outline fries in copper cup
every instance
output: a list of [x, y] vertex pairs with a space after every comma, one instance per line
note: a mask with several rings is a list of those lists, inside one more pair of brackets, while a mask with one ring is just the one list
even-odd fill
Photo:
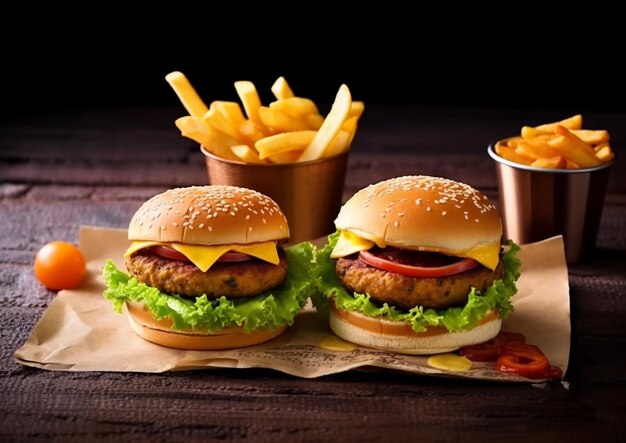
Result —
[[183, 73], [176, 71], [167, 75], [166, 80], [176, 93], [189, 114], [175, 121], [183, 136], [193, 139], [214, 155], [223, 159], [258, 164], [292, 163], [310, 161], [338, 155], [349, 150], [356, 133], [358, 122], [364, 110], [363, 102], [353, 101], [348, 86], [341, 85], [331, 109], [326, 117], [321, 115], [316, 104], [310, 99], [296, 96], [284, 77], [279, 77], [270, 89], [277, 100], [264, 107], [255, 86], [251, 81], [236, 81], [234, 86], [241, 103], [222, 101], [213, 101], [208, 108]]
[[592, 168], [599, 166], [611, 161], [614, 157], [614, 153], [609, 144], [610, 139], [608, 131], [583, 129], [583, 116], [579, 114], [557, 122], [545, 124], [536, 127], [524, 126], [519, 136], [509, 138], [496, 143], [495, 150], [499, 156], [513, 162], [534, 167], [552, 169], [569, 169]]

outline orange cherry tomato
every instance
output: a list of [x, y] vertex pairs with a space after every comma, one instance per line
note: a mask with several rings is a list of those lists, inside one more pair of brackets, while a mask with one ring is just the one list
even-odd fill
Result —
[[34, 263], [34, 271], [35, 275], [40, 282], [49, 289], [55, 290], [76, 288], [83, 279], [86, 272], [86, 263], [82, 252], [75, 246], [69, 243], [60, 241], [55, 241], [47, 244], [40, 249], [36, 255]]

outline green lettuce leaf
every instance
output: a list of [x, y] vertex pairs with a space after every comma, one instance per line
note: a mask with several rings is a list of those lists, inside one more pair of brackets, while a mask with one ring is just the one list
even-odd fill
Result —
[[324, 248], [315, 251], [312, 273], [319, 291], [312, 299], [319, 312], [328, 312], [328, 299], [332, 298], [338, 309], [360, 312], [371, 317], [385, 316], [388, 320], [399, 321], [406, 321], [410, 323], [414, 331], [419, 332], [426, 330], [427, 326], [444, 326], [450, 331], [456, 331], [473, 328], [490, 309], [497, 309], [501, 318], [505, 318], [513, 309], [510, 299], [517, 292], [516, 281], [519, 277], [520, 260], [515, 256], [520, 247], [511, 241], [506, 245], [502, 258], [504, 269], [503, 278], [494, 282], [492, 286], [483, 292], [473, 289], [469, 295], [467, 304], [462, 307], [454, 307], [442, 310], [426, 309], [420, 306], [408, 310], [404, 310], [387, 304], [379, 305], [370, 300], [370, 295], [349, 292], [343, 287], [335, 272], [335, 261], [329, 257], [339, 237], [339, 231], [328, 236], [328, 242]]
[[313, 257], [313, 246], [309, 243], [302, 243], [285, 250], [289, 263], [288, 273], [284, 284], [280, 287], [256, 296], [242, 299], [229, 299], [222, 297], [211, 301], [204, 295], [193, 299], [165, 293], [141, 283], [116, 267], [112, 261], [108, 259], [103, 269], [103, 274], [107, 288], [103, 293], [104, 297], [112, 302], [115, 311], [121, 313], [124, 302], [143, 302], [149, 309], [157, 320], [168, 318], [173, 322], [172, 329], [199, 328], [214, 332], [226, 327], [243, 326], [247, 333], [259, 328], [272, 329], [285, 325], [291, 325], [306, 303], [308, 298], [316, 289], [314, 282], [309, 277], [310, 268]]

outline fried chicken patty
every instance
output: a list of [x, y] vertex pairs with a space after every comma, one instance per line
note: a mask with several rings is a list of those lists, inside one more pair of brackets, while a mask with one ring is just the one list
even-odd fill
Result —
[[217, 262], [207, 272], [203, 272], [190, 262], [168, 259], [152, 253], [144, 249], [137, 252], [126, 258], [126, 267], [130, 274], [139, 281], [167, 293], [177, 294], [183, 296], [200, 296], [204, 294], [209, 298], [218, 298], [222, 296], [233, 298], [252, 296], [281, 285], [285, 280], [287, 272], [287, 258], [283, 250], [279, 249], [280, 263], [276, 265], [257, 259], [240, 262]]
[[492, 285], [495, 280], [501, 278], [503, 271], [501, 261], [494, 272], [482, 266], [457, 274], [445, 277], [434, 277], [427, 278], [407, 276], [402, 274], [389, 272], [370, 266], [358, 258], [358, 253], [350, 256], [338, 259], [336, 266], [337, 275], [345, 287], [357, 293], [369, 294], [372, 300], [381, 303], [387, 303], [407, 310], [419, 305], [428, 308], [441, 309], [466, 303], [470, 291], [472, 286], [481, 291]]

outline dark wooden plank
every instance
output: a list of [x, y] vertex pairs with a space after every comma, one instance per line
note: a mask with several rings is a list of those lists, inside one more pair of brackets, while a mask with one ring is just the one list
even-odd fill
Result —
[[[48, 372], [15, 364], [13, 356], [56, 293], [41, 288], [32, 275], [32, 261], [37, 248], [53, 239], [76, 241], [80, 224], [125, 228], [135, 210], [145, 199], [171, 186], [206, 183], [204, 165], [196, 146], [179, 137], [171, 122], [182, 110], [173, 107], [161, 109], [109, 110], [34, 116], [35, 120], [12, 120], [0, 122], [0, 364], [0, 441], [142, 441], [249, 440], [274, 441], [381, 440], [538, 441], [587, 440], [619, 441], [626, 429], [626, 355], [621, 351], [626, 344], [626, 190], [623, 161], [618, 162], [613, 171], [594, 257], [570, 268], [572, 336], [571, 361], [565, 383], [540, 387], [526, 384], [504, 384], [431, 378], [386, 371], [355, 371], [308, 381], [265, 370], [214, 370], [160, 374]], [[343, 198], [370, 183], [397, 175], [418, 174], [442, 175], [465, 181], [485, 191], [496, 203], [498, 196], [493, 165], [485, 153], [486, 141], [517, 131], [522, 123], [538, 123], [563, 116], [545, 112], [431, 109], [411, 107], [381, 107], [364, 118], [351, 160]], [[619, 157], [624, 154], [624, 114], [593, 114], [587, 121], [593, 126], [610, 128]]]

